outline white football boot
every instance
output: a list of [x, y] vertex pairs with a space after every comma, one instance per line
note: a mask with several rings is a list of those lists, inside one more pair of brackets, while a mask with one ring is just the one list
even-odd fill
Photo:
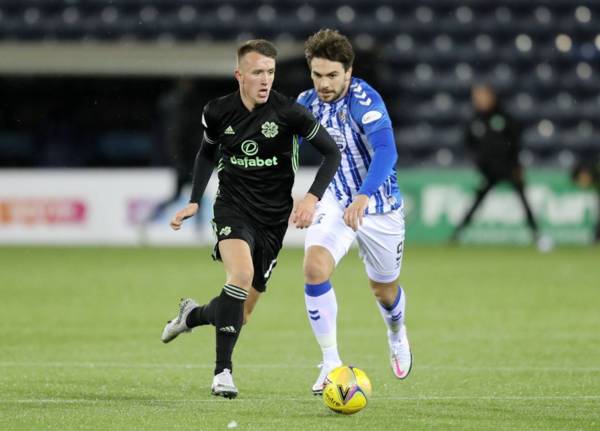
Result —
[[192, 330], [187, 326], [186, 321], [188, 315], [193, 309], [199, 306], [193, 299], [184, 299], [182, 298], [179, 305], [179, 312], [177, 317], [168, 321], [163, 330], [161, 337], [162, 343], [167, 343], [173, 340], [180, 334], [184, 332], [189, 332]]
[[342, 365], [341, 361], [340, 363], [323, 363], [319, 364], [320, 371], [319, 375], [317, 379], [312, 387], [312, 391], [314, 395], [322, 395], [326, 382], [327, 375], [336, 368]]
[[234, 384], [231, 372], [229, 369], [225, 368], [222, 372], [214, 376], [213, 381], [211, 388], [211, 393], [216, 396], [221, 396], [225, 398], [234, 399], [238, 394], [238, 390]]
[[390, 365], [395, 376], [399, 379], [405, 379], [411, 371], [412, 363], [412, 354], [410, 348], [409, 342], [407, 337], [405, 325], [402, 325], [400, 332], [400, 341], [396, 342], [391, 342], [388, 331], [388, 341], [390, 352]]

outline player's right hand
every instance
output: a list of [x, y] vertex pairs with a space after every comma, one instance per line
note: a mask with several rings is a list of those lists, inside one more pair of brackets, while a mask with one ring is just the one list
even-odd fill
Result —
[[351, 228], [356, 232], [362, 224], [363, 222], [364, 215], [369, 203], [369, 197], [363, 194], [359, 194], [354, 197], [353, 201], [346, 209], [344, 213], [343, 217], [345, 224]]
[[197, 203], [189, 203], [186, 207], [176, 212], [170, 223], [171, 228], [176, 231], [180, 229], [183, 223], [183, 221], [195, 215], [198, 211], [199, 207]]
[[316, 211], [316, 203], [318, 202], [319, 198], [311, 193], [307, 193], [305, 197], [298, 204], [292, 213], [291, 221], [295, 224], [297, 228], [302, 229], [309, 227], [312, 223], [315, 211]]

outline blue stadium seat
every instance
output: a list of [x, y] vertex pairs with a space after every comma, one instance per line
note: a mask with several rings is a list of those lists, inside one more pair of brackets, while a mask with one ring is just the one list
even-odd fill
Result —
[[154, 142], [151, 136], [142, 132], [118, 131], [113, 131], [100, 136], [95, 145], [95, 150], [91, 157], [94, 163], [111, 166], [145, 166], [150, 165], [154, 157]]
[[[469, 89], [474, 82], [486, 81], [497, 88], [507, 109], [525, 124], [527, 145], [534, 157], [545, 157], [551, 148], [556, 156], [565, 140], [574, 143], [570, 150], [593, 146], [598, 133], [576, 125], [583, 121], [595, 123], [600, 116], [600, 106], [595, 96], [600, 93], [600, 2], [593, 0], [498, 0], [427, 0], [335, 0], [324, 2], [296, 0], [0, 0], [0, 41], [17, 40], [41, 41], [51, 39], [72, 41], [94, 39], [117, 43], [135, 39], [149, 41], [235, 41], [242, 38], [263, 37], [275, 40], [303, 41], [307, 35], [322, 27], [338, 28], [349, 36], [358, 48], [375, 52], [377, 65], [373, 83], [389, 102], [393, 122], [400, 128], [399, 137], [418, 148], [428, 147], [451, 148], [455, 138], [447, 129], [467, 120], [469, 115]], [[544, 120], [552, 124], [552, 133], [547, 135], [549, 127]], [[427, 133], [423, 124], [428, 124], [431, 129]]]
[[23, 132], [4, 130], [0, 130], [0, 166], [7, 167], [30, 166], [37, 164], [36, 153], [33, 136], [29, 133]]

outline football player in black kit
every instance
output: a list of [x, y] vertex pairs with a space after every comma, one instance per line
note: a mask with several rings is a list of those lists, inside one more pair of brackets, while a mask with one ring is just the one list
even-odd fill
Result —
[[171, 228], [179, 230], [183, 221], [197, 213], [199, 204], [214, 167], [217, 163], [219, 185], [214, 207], [213, 226], [218, 240], [212, 257], [223, 262], [226, 275], [226, 282], [220, 294], [201, 307], [192, 299], [182, 299], [178, 316], [166, 324], [161, 339], [166, 343], [197, 326], [209, 324], [215, 326], [216, 340], [216, 364], [211, 391], [215, 395], [231, 398], [237, 396], [238, 391], [232, 380], [232, 353], [243, 323], [248, 319], [273, 270], [287, 227], [293, 205], [291, 191], [298, 162], [298, 141], [300, 137], [312, 144], [324, 157], [311, 188], [297, 206], [292, 216], [292, 222], [299, 228], [306, 228], [312, 223], [315, 207], [338, 168], [341, 156], [334, 141], [311, 114], [294, 100], [271, 90], [275, 72], [276, 49], [269, 41], [252, 39], [238, 48], [235, 76], [239, 84], [239, 91], [211, 101], [205, 106], [202, 120], [205, 130], [202, 143], [195, 162], [192, 194], [189, 205], [176, 213], [171, 222]]

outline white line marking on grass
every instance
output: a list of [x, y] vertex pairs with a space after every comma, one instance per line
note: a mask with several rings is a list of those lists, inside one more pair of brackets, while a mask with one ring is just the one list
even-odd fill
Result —
[[[381, 397], [376, 396], [372, 398], [375, 401], [476, 401], [565, 401], [600, 400], [600, 395], [570, 395], [565, 396], [449, 396]], [[103, 400], [81, 398], [83, 399], [0, 399], [0, 403], [11, 404], [88, 404], [115, 403], [122, 404], [123, 400], [119, 399], [111, 400], [101, 399]], [[194, 404], [212, 402], [210, 403], [219, 402], [230, 403], [231, 401], [220, 398], [200, 399], [142, 399], [132, 399], [126, 400], [132, 402], [153, 404], [151, 403], [174, 404], [187, 403]], [[277, 401], [298, 402], [310, 401], [316, 398], [307, 395], [306, 397], [286, 397], [276, 396]], [[250, 398], [237, 398], [235, 402], [272, 402], [276, 397], [266, 398]]]
[[[158, 363], [127, 363], [105, 362], [0, 362], [0, 368], [93, 368], [105, 368], [142, 369], [146, 368], [151, 369], [167, 369], [172, 368], [195, 369], [210, 369], [214, 368], [214, 364], [188, 364]], [[282, 363], [280, 364], [236, 364], [236, 368], [245, 368], [268, 369], [279, 368], [286, 369], [292, 367], [289, 363]], [[294, 368], [317, 368], [317, 366], [293, 365]]]
[[501, 372], [559, 372], [563, 373], [576, 372], [600, 372], [600, 367], [572, 367], [566, 364], [564, 367], [552, 366], [537, 366], [533, 364], [529, 366], [469, 366], [454, 366], [450, 365], [446, 366], [432, 365], [422, 365], [417, 368], [432, 370], [454, 371], [467, 372], [480, 372], [484, 371]]
[[[138, 363], [116, 362], [32, 362], [5, 361], [0, 363], [0, 368], [111, 368], [134, 369], [212, 369], [214, 364], [168, 363]], [[567, 366], [563, 367], [533, 366], [462, 366], [418, 365], [415, 370], [426, 370], [455, 371], [472, 373], [483, 372], [549, 372], [574, 373], [593, 373], [600, 372], [600, 367], [573, 367]], [[291, 368], [302, 369], [315, 369], [317, 365], [307, 364], [293, 364], [287, 363], [267, 364], [263, 363], [255, 364], [236, 364], [236, 368], [267, 369], [287, 369]], [[379, 364], [365, 364], [363, 368], [379, 367]]]

